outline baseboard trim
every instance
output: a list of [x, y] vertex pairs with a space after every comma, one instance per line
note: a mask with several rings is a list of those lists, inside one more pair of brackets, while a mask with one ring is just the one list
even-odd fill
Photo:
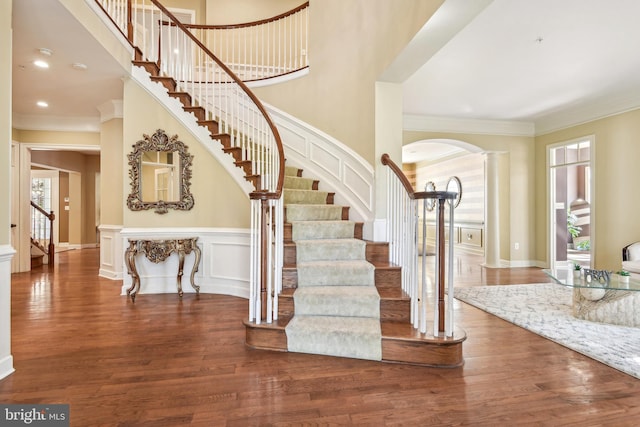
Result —
[[0, 360], [0, 380], [8, 376], [14, 372], [15, 372], [15, 370], [13, 366], [13, 359], [12, 355], [9, 355]]

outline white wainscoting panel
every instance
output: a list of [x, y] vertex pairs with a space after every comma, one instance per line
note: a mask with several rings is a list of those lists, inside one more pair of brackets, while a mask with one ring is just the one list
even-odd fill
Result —
[[352, 220], [364, 222], [364, 239], [372, 239], [374, 212], [374, 168], [360, 156], [344, 144], [319, 130], [272, 106], [264, 104], [278, 128], [283, 141], [288, 165], [300, 167], [304, 170], [303, 176], [320, 179], [320, 190], [335, 191], [335, 203], [339, 205], [350, 205], [350, 216]]
[[99, 276], [114, 280], [122, 279], [123, 275], [123, 252], [120, 234], [122, 227], [121, 225], [101, 225], [98, 227], [100, 238], [100, 261]]
[[[195, 276], [195, 284], [200, 286], [200, 293], [222, 294], [245, 298], [249, 297], [249, 279], [250, 229], [209, 228], [126, 228], [121, 231], [122, 252], [119, 256], [124, 260], [124, 251], [128, 246], [128, 239], [139, 239], [158, 240], [197, 237], [197, 244], [202, 253], [200, 264]], [[141, 282], [139, 294], [177, 293], [178, 254], [172, 254], [165, 262], [154, 264], [143, 255], [139, 254], [136, 258], [136, 266]], [[182, 283], [182, 288], [185, 294], [195, 293], [190, 282], [195, 256], [193, 252], [185, 256]], [[132, 280], [124, 265], [122, 295], [126, 295], [127, 289], [131, 286]]]
[[0, 380], [14, 372], [13, 359], [11, 352], [11, 261], [16, 251], [10, 245], [0, 245]]

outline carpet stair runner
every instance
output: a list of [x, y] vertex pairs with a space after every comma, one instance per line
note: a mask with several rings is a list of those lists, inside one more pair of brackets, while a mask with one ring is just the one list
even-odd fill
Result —
[[342, 207], [326, 205], [328, 192], [308, 189], [308, 185], [302, 185], [304, 177], [285, 180], [284, 199], [287, 221], [292, 225], [292, 239], [296, 246], [297, 288], [293, 294], [295, 313], [285, 329], [289, 351], [377, 360], [381, 359], [380, 298], [375, 286], [374, 266], [366, 260], [365, 242], [354, 238], [355, 222], [342, 219]]
[[318, 190], [318, 180], [302, 177], [302, 169], [286, 166], [285, 171], [284, 198], [285, 208], [283, 289], [279, 297], [278, 320], [271, 324], [245, 322], [248, 345], [255, 348], [407, 363], [432, 366], [458, 366], [462, 364], [462, 342], [466, 337], [459, 333], [452, 339], [435, 338], [415, 331], [410, 322], [410, 300], [401, 288], [401, 269], [389, 263], [388, 243], [363, 240], [362, 223], [349, 221], [349, 207], [333, 205], [333, 193]]

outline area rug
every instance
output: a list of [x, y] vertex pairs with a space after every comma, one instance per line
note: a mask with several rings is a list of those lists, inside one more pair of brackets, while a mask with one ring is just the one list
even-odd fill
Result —
[[577, 319], [571, 314], [572, 289], [548, 282], [548, 284], [479, 286], [475, 287], [455, 288], [453, 293], [455, 298], [540, 335], [566, 347], [630, 375], [640, 379], [640, 328], [608, 325]]

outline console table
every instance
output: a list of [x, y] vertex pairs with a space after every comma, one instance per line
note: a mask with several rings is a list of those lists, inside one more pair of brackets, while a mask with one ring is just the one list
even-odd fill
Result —
[[128, 272], [132, 277], [132, 284], [127, 290], [127, 294], [135, 303], [135, 297], [140, 288], [140, 278], [135, 264], [136, 255], [140, 254], [144, 254], [148, 260], [154, 263], [164, 262], [172, 253], [176, 253], [179, 258], [179, 262], [177, 276], [177, 285], [179, 297], [183, 297], [182, 283], [181, 283], [183, 272], [185, 255], [195, 252], [195, 259], [190, 279], [191, 285], [198, 295], [200, 287], [194, 283], [195, 274], [198, 270], [201, 256], [201, 249], [196, 245], [197, 237], [193, 238], [187, 238], [160, 240], [148, 240], [128, 239], [129, 245], [125, 252], [125, 260]]
[[558, 284], [569, 287], [573, 289], [572, 311], [574, 317], [595, 322], [612, 324], [625, 326], [640, 327], [640, 280], [630, 278], [628, 282], [622, 282], [617, 274], [611, 274], [610, 280], [602, 283], [594, 279], [589, 281], [583, 276], [573, 278], [573, 271], [568, 269], [542, 270]]

